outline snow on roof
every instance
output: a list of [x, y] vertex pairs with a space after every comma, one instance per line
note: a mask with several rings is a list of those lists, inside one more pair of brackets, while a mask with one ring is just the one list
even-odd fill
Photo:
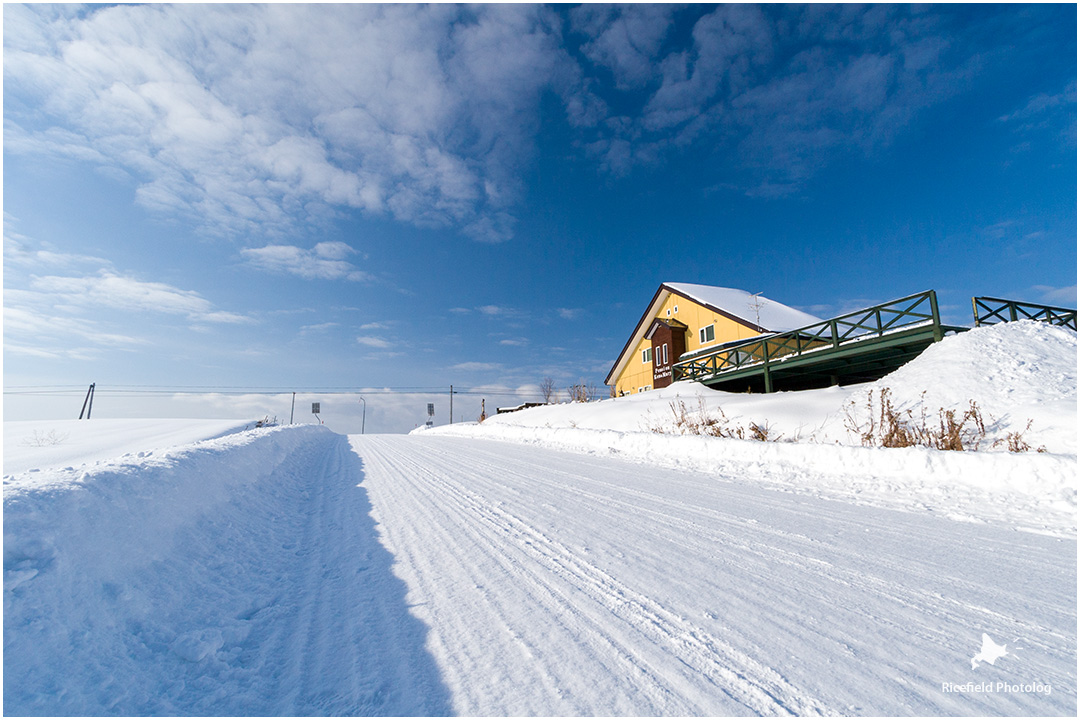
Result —
[[638, 323], [605, 380], [605, 384], [612, 384], [614, 378], [622, 369], [630, 356], [627, 352], [635, 342], [645, 335], [651, 321], [656, 315], [662, 302], [667, 296], [665, 292], [675, 292], [693, 301], [715, 309], [763, 332], [784, 332], [819, 323], [821, 319], [759, 295], [755, 295], [742, 290], [686, 283], [665, 283], [661, 284], [649, 307]]
[[762, 296], [737, 289], [685, 283], [663, 283], [664, 286], [697, 302], [717, 308], [757, 326], [761, 327], [773, 332], [784, 332], [814, 324], [823, 321], [817, 317]]

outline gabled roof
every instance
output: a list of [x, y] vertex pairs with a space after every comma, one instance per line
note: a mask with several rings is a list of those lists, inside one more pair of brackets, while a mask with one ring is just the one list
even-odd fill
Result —
[[662, 283], [635, 328], [605, 380], [605, 384], [612, 384], [614, 378], [625, 364], [627, 351], [639, 342], [651, 325], [660, 307], [671, 293], [696, 303], [762, 334], [788, 331], [818, 323], [821, 319], [763, 296], [736, 289], [686, 283]]
[[662, 283], [661, 288], [666, 287], [680, 295], [741, 322], [745, 325], [758, 328], [760, 332], [785, 332], [821, 322], [821, 319], [758, 294], [752, 294], [742, 290], [711, 286], [683, 283]]

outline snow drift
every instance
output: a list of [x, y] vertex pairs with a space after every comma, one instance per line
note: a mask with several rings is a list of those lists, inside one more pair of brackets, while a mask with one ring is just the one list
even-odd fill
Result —
[[4, 421], [4, 438], [3, 469], [5, 474], [39, 471], [56, 467], [85, 465], [117, 458], [123, 455], [162, 449], [220, 437], [255, 427], [254, 421], [229, 420], [154, 419], [125, 419]]
[[[662, 390], [592, 403], [551, 405], [490, 417], [486, 422], [438, 427], [423, 432], [531, 443], [577, 452], [608, 454], [639, 462], [740, 476], [782, 489], [898, 509], [934, 512], [973, 522], [1001, 521], [1029, 531], [1075, 534], [1076, 498], [1076, 332], [1042, 323], [1027, 321], [984, 327], [944, 339], [895, 372], [874, 383], [843, 388], [755, 395], [713, 391], [693, 382], [680, 382]], [[866, 418], [865, 401], [887, 388], [898, 410], [936, 415], [939, 409], [965, 410], [974, 399], [983, 414], [987, 429], [978, 452], [946, 452], [919, 447], [888, 449], [862, 447], [850, 424]], [[778, 442], [677, 435], [672, 403], [694, 412], [722, 413], [733, 428], [765, 423]], [[1018, 433], [1033, 450], [1026, 453], [1009, 453], [1005, 442], [1011, 433]]]
[[423, 646], [426, 629], [407, 613], [402, 583], [390, 573], [392, 559], [379, 543], [365, 493], [357, 485], [364, 473], [346, 438], [316, 425], [247, 431], [162, 452], [145, 452], [87, 466], [6, 476], [4, 484], [4, 713], [10, 715], [236, 715], [445, 714], [445, 692]]

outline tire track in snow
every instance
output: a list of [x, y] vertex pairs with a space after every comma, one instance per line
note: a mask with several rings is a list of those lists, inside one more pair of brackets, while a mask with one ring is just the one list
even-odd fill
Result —
[[[390, 540], [400, 561], [416, 569], [414, 594], [426, 606], [440, 593], [450, 593], [449, 607], [427, 608], [430, 623], [441, 630], [435, 641], [441, 641], [444, 669], [457, 689], [456, 708], [460, 714], [590, 714], [590, 706], [576, 703], [557, 678], [570, 665], [603, 666], [608, 658], [625, 658], [623, 650], [599, 638], [602, 652], [595, 652], [592, 642], [574, 648], [575, 663], [545, 657], [522, 629], [521, 605], [530, 604], [529, 618], [564, 629], [573, 626], [564, 614], [578, 615], [572, 607], [564, 607], [544, 586], [522, 585], [518, 565], [505, 557], [503, 543], [490, 541], [489, 533], [471, 523], [468, 533], [459, 525], [470, 509], [443, 503], [446, 478], [384, 446], [383, 440], [369, 437], [364, 439], [361, 452], [373, 475], [390, 479], [381, 490], [372, 489], [378, 504], [406, 514], [408, 520]], [[632, 687], [650, 687], [656, 683], [633, 664], [618, 668]], [[526, 676], [516, 672], [518, 665], [506, 661], [507, 641], [527, 655], [532, 666]], [[631, 714], [638, 705], [615, 705], [615, 712]], [[683, 714], [690, 714], [692, 706], [677, 703], [674, 707]], [[413, 552], [420, 543], [426, 551], [437, 547], [441, 552]], [[652, 707], [665, 707], [648, 697]], [[421, 536], [414, 532], [417, 526], [424, 527]]]
[[[644, 641], [663, 650], [664, 660], [645, 670], [649, 683], [672, 686], [685, 696], [703, 695], [700, 684], [689, 680], [704, 678], [712, 685], [714, 694], [719, 692], [755, 714], [822, 714], [830, 710], [797, 690], [776, 671], [683, 619], [594, 566], [579, 560], [574, 552], [521, 518], [464, 487], [454, 476], [474, 479], [479, 473], [470, 474], [443, 455], [439, 459], [440, 470], [433, 470], [433, 464], [398, 453], [384, 466], [401, 478], [427, 476], [427, 505], [440, 506], [452, 500], [452, 507], [462, 511], [458, 519], [468, 521], [474, 537], [486, 539], [486, 555], [500, 563], [510, 578], [529, 573], [529, 580], [545, 597], [557, 600], [552, 607], [571, 612], [590, 629], [594, 642], [600, 639], [623, 657], [641, 657], [643, 648], [630, 644]], [[504, 548], [508, 534], [525, 557], [509, 561], [497, 548]], [[575, 605], [566, 588], [582, 591], [593, 601], [593, 605]], [[691, 707], [695, 715], [719, 708]], [[612, 626], [612, 616], [624, 627]], [[673, 696], [670, 689], [659, 694]]]
[[[470, 695], [492, 664], [512, 673], [521, 669], [504, 661], [507, 637], [530, 656], [528, 672], [510, 677], [496, 673], [488, 687], [458, 705], [458, 712], [504, 714], [634, 714], [638, 713], [703, 714], [701, 709], [667, 688], [662, 678], [650, 667], [642, 666], [635, 653], [585, 616], [576, 601], [567, 602], [566, 588], [555, 588], [519, 557], [507, 557], [508, 548], [499, 531], [469, 517], [476, 508], [446, 502], [445, 494], [454, 482], [437, 470], [414, 461], [393, 449], [385, 453], [371, 452], [380, 441], [367, 438], [362, 446], [375, 476], [384, 473], [394, 491], [375, 502], [420, 516], [408, 525], [423, 524], [423, 543], [446, 549], [432, 559], [425, 553], [409, 554], [410, 537], [394, 543], [396, 555], [411, 555], [407, 560], [417, 568], [416, 581], [424, 597], [444, 589], [427, 587], [430, 578], [464, 579], [454, 597], [455, 602], [468, 603], [484, 614], [482, 623], [474, 620], [468, 608], [451, 608], [442, 616], [434, 616], [430, 622], [447, 636], [444, 664], [448, 672], [461, 672], [459, 692]], [[575, 691], [597, 693], [597, 681], [610, 685], [603, 709], [574, 703]], [[560, 636], [575, 662], [566, 661], [559, 648], [537, 640], [533, 630], [544, 626]], [[573, 668], [589, 668], [583, 688]], [[400, 491], [407, 485], [415, 496], [405, 499]], [[459, 643], [462, 636], [482, 634]], [[538, 680], [544, 687], [542, 692], [533, 687]]]
[[[902, 533], [920, 527], [920, 516], [807, 500], [775, 492], [749, 493], [758, 512], [802, 513], [802, 521], [858, 533], [883, 520], [904, 520], [900, 528], [884, 527], [874, 536], [834, 539], [787, 528], [782, 521], [755, 522], [723, 509], [687, 505], [668, 484], [663, 493], [643, 491], [598, 470], [614, 463], [491, 442], [420, 437], [380, 441], [377, 456], [393, 457], [376, 486], [409, 483], [412, 495], [406, 503], [442, 508], [424, 522], [452, 528], [439, 536], [463, 556], [477, 549], [453, 538], [464, 530], [472, 542], [481, 540], [486, 565], [499, 564], [503, 583], [527, 581], [536, 590], [537, 622], [555, 622], [560, 603], [573, 618], [565, 624], [580, 631], [602, 667], [604, 648], [634, 658], [626, 685], [653, 684], [649, 702], [658, 712], [702, 714], [713, 698], [692, 680], [709, 677], [732, 688], [742, 705], [720, 704], [723, 712], [840, 712], [866, 712], [867, 692], [832, 692], [834, 703], [822, 703], [820, 692], [804, 692], [809, 678], [794, 679], [776, 663], [776, 647], [758, 647], [763, 630], [744, 624], [765, 596], [770, 606], [756, 610], [769, 625], [817, 651], [852, 656], [847, 667], [857, 669], [850, 682], [888, 690], [889, 696], [868, 698], [873, 708], [929, 708], [928, 712], [1033, 712], [1025, 697], [980, 705], [983, 698], [942, 698], [939, 683], [952, 677], [941, 657], [955, 657], [961, 667], [974, 651], [956, 629], [974, 632], [986, 623], [1033, 638], [1028, 648], [1046, 650], [1053, 661], [1075, 645], [1060, 595], [1047, 598], [1045, 611], [1011, 615], [986, 608], [1001, 598], [985, 580], [962, 572], [940, 580], [961, 597], [926, 592], [937, 566], [955, 569], [957, 565], [907, 554], [861, 557], [866, 550], [909, 541]], [[715, 560], [749, 586], [722, 588], [725, 598], [740, 602], [733, 627], [722, 626], [722, 637], [688, 619], [652, 591], [638, 592], [639, 578], [620, 569], [604, 570], [589, 559], [579, 524], [584, 516], [609, 534], [621, 525], [634, 540], [660, 540], [691, 556], [722, 552]], [[1000, 536], [933, 518], [924, 522], [930, 529], [972, 530], [967, 539], [998, 542]], [[1010, 553], [1005, 542], [982, 556], [1003, 552], [1006, 565], [1024, 570], [1023, 548]], [[616, 463], [630, 473], [680, 477], [680, 472]], [[1074, 682], [1052, 664], [1043, 668], [1067, 687]], [[520, 617], [504, 612], [500, 617], [509, 634]], [[730, 486], [735, 498], [746, 506], [746, 487]], [[800, 583], [798, 588], [781, 588], [777, 575]], [[635, 547], [632, 562], [647, 562], [652, 558]], [[1006, 598], [1009, 611], [1031, 596]], [[530, 705], [530, 712], [555, 712], [550, 705]], [[571, 546], [560, 540], [578, 533]], [[593, 706], [592, 713], [618, 712]], [[713, 661], [733, 676], [709, 667]], [[908, 658], [913, 647], [924, 654]], [[1031, 549], [1046, 550], [1033, 539]]]
[[[818, 574], [849, 587], [863, 589], [902, 605], [925, 611], [932, 605], [935, 612], [941, 612], [940, 601], [949, 604], [958, 615], [970, 616], [972, 609], [983, 614], [988, 622], [1016, 622], [996, 611], [950, 597], [938, 595], [931, 598], [923, 592], [897, 582], [896, 578], [912, 574], [909, 559], [899, 560], [886, 555], [876, 556], [873, 566], [863, 565], [856, 570], [849, 565], [861, 559], [864, 550], [831, 543], [826, 549], [824, 541], [796, 532], [787, 531], [757, 522], [752, 527], [755, 534], [798, 545], [798, 549], [788, 549], [778, 542], [746, 541], [745, 532], [750, 526], [738, 515], [678, 502], [655, 492], [647, 492], [593, 478], [589, 482], [604, 488], [602, 493], [581, 488], [579, 475], [554, 469], [548, 474], [566, 479], [558, 481], [546, 478], [531, 479], [533, 483], [546, 484], [560, 496], [572, 495], [594, 503], [591, 510], [615, 518], [632, 512], [669, 526], [664, 538], [692, 552], [698, 548], [684, 540], [689, 537], [701, 537], [728, 548], [735, 548], [743, 555], [755, 555], [768, 561], [808, 571], [818, 570]], [[470, 455], [470, 462], [491, 471], [514, 472], [503, 465], [483, 458], [488, 454], [477, 448]], [[1067, 638], [1048, 625], [1036, 624], [1025, 627], [1034, 634], [1048, 633], [1056, 642]], [[1049, 609], [1056, 605], [1038, 596], [1027, 595], [1022, 599], [1026, 605]], [[1028, 548], [1018, 553], [1011, 544], [1001, 544], [993, 551], [1021, 557], [1031, 552]], [[825, 550], [835, 559], [829, 562], [810, 555]], [[961, 590], [977, 590], [970, 582], [957, 580]], [[634, 501], [621, 500], [618, 495], [630, 496]], [[738, 528], [739, 532], [720, 529], [731, 526]], [[452, 454], [445, 461], [452, 462]]]
[[[842, 545], [761, 523], [749, 526], [733, 513], [686, 505], [656, 492], [645, 492], [590, 476], [587, 484], [602, 487], [602, 493], [582, 488], [583, 475], [548, 467], [542, 475], [508, 467], [503, 449], [481, 442], [470, 448], [468, 464], [481, 476], [527, 478], [534, 491], [543, 487], [555, 495], [589, 503], [589, 511], [614, 522], [628, 514], [660, 523], [649, 527], [655, 534], [693, 554], [710, 543], [725, 550], [723, 558], [754, 578], [753, 588], [760, 591], [776, 584], [770, 577], [779, 567], [792, 576], [804, 577], [793, 603], [770, 615], [769, 622], [791, 634], [810, 634], [835, 645], [866, 656], [880, 680], [902, 675], [933, 699], [939, 694], [941, 672], [937, 664], [910, 657], [900, 649], [916, 646], [941, 649], [935, 655], [970, 656], [970, 642], [986, 630], [1000, 637], [1022, 638], [1031, 674], [1058, 679], [1064, 687], [1075, 683], [1042, 661], [1075, 646], [1075, 619], [1068, 609], [1075, 603], [1075, 594], [1065, 599], [1059, 594], [1045, 600], [1026, 586], [1005, 596], [983, 575], [974, 581], [953, 576], [945, 583], [921, 558], [877, 553], [868, 564], [865, 543]], [[850, 629], [840, 622], [808, 628], [803, 621], [805, 608], [817, 605], [838, 611], [901, 645], [867, 646], [850, 637]], [[992, 542], [990, 555], [1016, 566], [1041, 567], [1029, 556], [1039, 548], [982, 537], [979, 542]], [[1006, 608], [1024, 608], [1023, 619], [987, 609], [982, 604], [1003, 600]], [[756, 571], [746, 558], [757, 557], [764, 571]], [[782, 504], [791, 497], [781, 495], [777, 510], [791, 511]], [[725, 482], [716, 487], [730, 492], [739, 488]], [[828, 511], [829, 503], [813, 505], [816, 512]], [[898, 517], [918, 524], [918, 518], [902, 513]], [[450, 452], [441, 461], [461, 462]], [[926, 589], [948, 587], [948, 595]], [[769, 602], [783, 603], [773, 591]], [[882, 514], [869, 509], [862, 511], [871, 516]], [[640, 473], [640, 466], [629, 465], [629, 470]], [[851, 516], [836, 518], [850, 524]], [[880, 535], [880, 527], [866, 527]], [[748, 540], [749, 528], [756, 539]]]

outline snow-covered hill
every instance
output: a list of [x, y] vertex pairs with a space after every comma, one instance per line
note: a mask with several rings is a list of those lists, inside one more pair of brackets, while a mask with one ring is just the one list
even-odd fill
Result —
[[[993, 445], [1011, 432], [1021, 432], [1032, 448], [1045, 447], [1049, 453], [1077, 454], [1077, 357], [1076, 332], [1031, 320], [978, 328], [946, 338], [897, 371], [872, 384], [763, 395], [713, 391], [688, 380], [661, 390], [585, 404], [564, 403], [489, 417], [483, 427], [571, 428], [636, 432], [672, 424], [671, 402], [682, 400], [689, 410], [696, 412], [701, 402], [709, 413], [723, 412], [732, 426], [767, 423], [775, 436], [787, 442], [860, 445], [859, 437], [846, 429], [847, 408], [853, 401], [857, 412], [871, 393], [876, 399], [881, 388], [888, 388], [898, 409], [918, 411], [922, 408], [936, 421], [938, 408], [965, 410], [974, 399], [987, 420], [987, 434], [981, 450], [1007, 452], [1005, 444]], [[435, 432], [451, 432], [460, 428], [441, 427]]]
[[[482, 424], [468, 423], [414, 431], [430, 434], [494, 439], [616, 457], [654, 465], [755, 478], [760, 484], [793, 492], [918, 512], [933, 512], [973, 522], [1002, 522], [1021, 529], [1073, 536], [1076, 526], [1077, 361], [1075, 332], [1041, 323], [1017, 322], [974, 329], [936, 343], [908, 365], [872, 384], [758, 396], [712, 391], [696, 383], [682, 382], [661, 390], [593, 403], [550, 405], [491, 417]], [[918, 447], [886, 449], [865, 447], [851, 424], [865, 423], [871, 414], [866, 403], [872, 399], [877, 413], [883, 388], [900, 412], [936, 425], [940, 408], [962, 413], [974, 400], [982, 415], [986, 431], [977, 452], [950, 452]], [[690, 416], [724, 417], [728, 428], [748, 430], [752, 423], [768, 427], [774, 442], [680, 434], [673, 411], [684, 408]], [[1027, 453], [1008, 452], [1007, 438], [1015, 433], [1031, 448]]]

